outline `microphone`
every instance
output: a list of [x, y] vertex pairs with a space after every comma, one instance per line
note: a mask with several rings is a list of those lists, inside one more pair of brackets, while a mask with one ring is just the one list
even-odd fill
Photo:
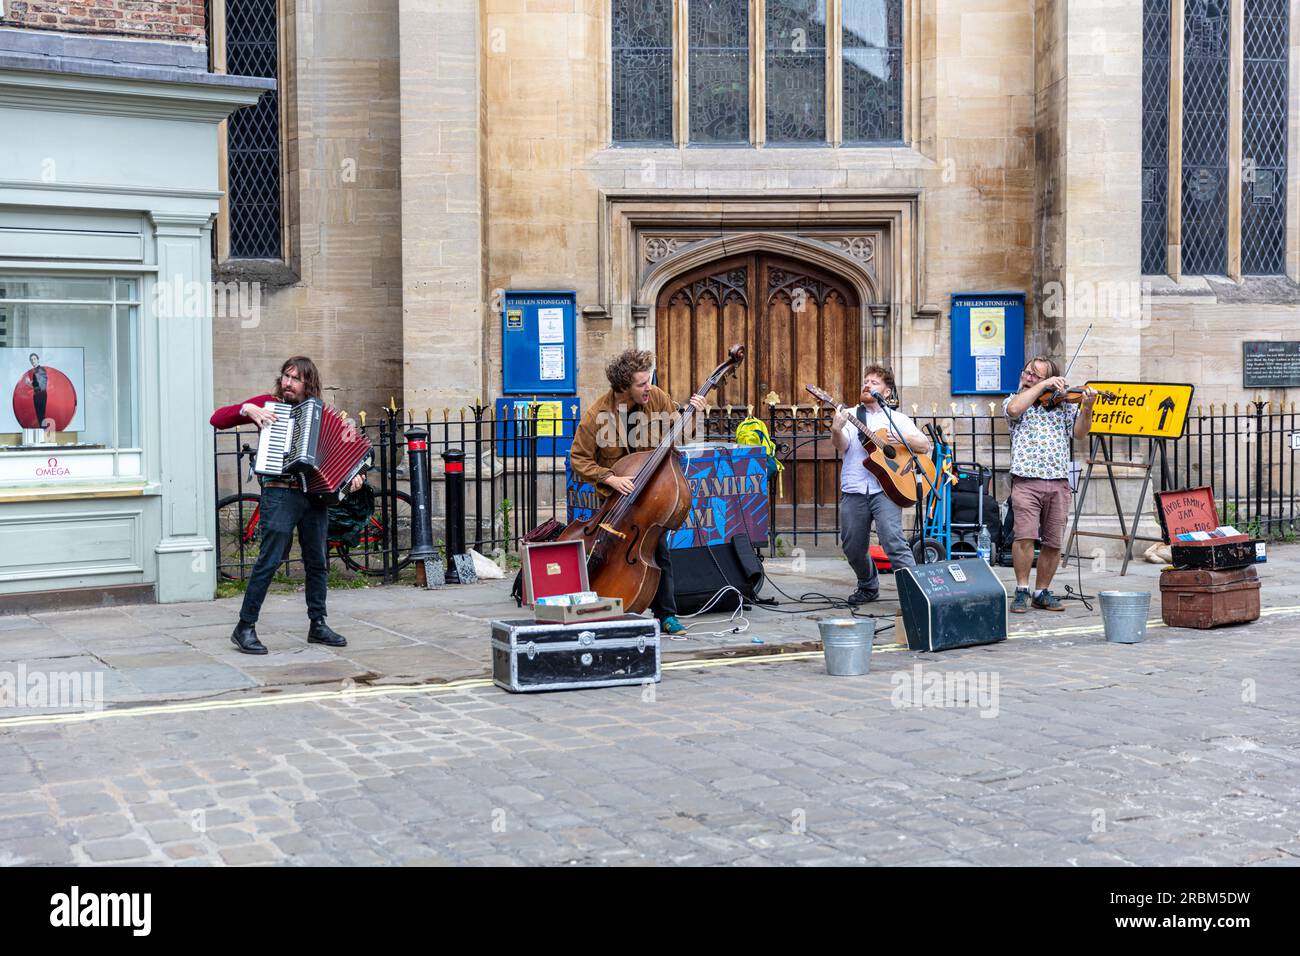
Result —
[[869, 393], [876, 401], [883, 405], [885, 402], [885, 397], [878, 391], [873, 390]]

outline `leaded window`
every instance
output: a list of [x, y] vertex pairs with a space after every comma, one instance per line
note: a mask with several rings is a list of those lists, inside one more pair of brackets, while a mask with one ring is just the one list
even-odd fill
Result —
[[[229, 230], [229, 257], [279, 259], [282, 255], [280, 115], [278, 93], [274, 90], [264, 93], [256, 105], [235, 111], [227, 121]], [[225, 71], [232, 75], [271, 78], [278, 77], [278, 0], [225, 0]]]
[[772, 143], [824, 143], [826, 139], [826, 0], [766, 0], [766, 108], [767, 142]]
[[1185, 6], [1182, 159], [1182, 270], [1189, 274], [1227, 274], [1228, 146], [1230, 63], [1230, 31], [1229, 0], [1188, 0]]
[[672, 99], [672, 0], [613, 0], [612, 9], [613, 97], [613, 139], [622, 143], [672, 143]]
[[904, 141], [904, 0], [695, 0], [611, 0], [611, 139], [617, 145], [901, 145]]
[[1142, 153], [1142, 273], [1147, 274], [1164, 273], [1167, 269], [1167, 237], [1169, 166], [1170, 22], [1169, 0], [1144, 0], [1143, 69], [1142, 78], [1143, 100]]
[[690, 138], [692, 142], [704, 144], [737, 144], [749, 141], [749, 4], [735, 0], [690, 0], [688, 29]]
[[[1144, 0], [1142, 269], [1145, 274], [1168, 272], [1172, 275], [1226, 274], [1232, 277], [1285, 274], [1288, 150], [1290, 0], [1178, 0]], [[1170, 42], [1173, 29], [1179, 29], [1175, 13], [1181, 14], [1182, 49]], [[1181, 124], [1170, 124], [1170, 106], [1181, 110]], [[1180, 181], [1169, 183], [1169, 170], [1177, 165], [1181, 170]], [[1181, 85], [1171, 90], [1170, 77], [1181, 75]], [[1165, 236], [1179, 237], [1171, 246]]]
[[1288, 69], [1288, 0], [1244, 0], [1244, 40], [1242, 126], [1243, 171], [1241, 225], [1241, 271], [1248, 276], [1285, 273], [1286, 181]]
[[843, 76], [843, 141], [847, 143], [885, 143], [902, 142], [903, 0], [843, 0], [842, 22]]

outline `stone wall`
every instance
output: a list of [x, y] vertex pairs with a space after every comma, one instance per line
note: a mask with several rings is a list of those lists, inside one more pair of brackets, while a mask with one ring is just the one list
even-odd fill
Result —
[[484, 289], [484, 200], [480, 162], [484, 133], [480, 78], [481, 27], [478, 0], [400, 0], [401, 54], [400, 76], [402, 216], [401, 250], [403, 322], [401, 344], [406, 405], [416, 409], [458, 408], [484, 398], [482, 337], [489, 306]]
[[296, 4], [287, 24], [295, 52], [282, 76], [281, 94], [289, 117], [286, 147], [288, 188], [300, 207], [290, 217], [289, 259], [296, 275], [239, 273], [262, 283], [261, 316], [252, 329], [237, 317], [215, 319], [216, 402], [232, 403], [267, 389], [284, 358], [300, 352], [312, 356], [321, 370], [327, 400], [353, 415], [365, 409], [371, 419], [391, 396], [402, 402], [402, 217], [399, 172], [401, 149], [397, 0], [351, 0], [346, 5], [315, 0]]
[[5, 5], [5, 15], [0, 17], [0, 25], [66, 32], [145, 37], [150, 39], [196, 41], [206, 46], [205, 13], [203, 0], [190, 0], [186, 2], [163, 2], [157, 0], [31, 0], [16, 0]]
[[[1034, 238], [1033, 137], [1035, 114], [1033, 4], [1030, 0], [918, 0], [908, 25], [916, 67], [908, 81], [919, 83], [916, 135], [921, 148], [839, 149], [609, 149], [607, 4], [594, 0], [486, 0], [484, 52], [487, 288], [576, 288], [580, 304], [607, 308], [614, 318], [579, 320], [580, 388], [588, 400], [605, 387], [602, 370], [608, 356], [634, 342], [626, 302], [601, 299], [602, 258], [600, 220], [603, 193], [623, 190], [665, 200], [718, 195], [764, 197], [788, 190], [792, 203], [809, 197], [920, 192], [922, 246], [912, 310], [928, 301], [945, 308], [951, 292], [1028, 288], [1031, 282]], [[900, 380], [919, 401], [948, 401], [947, 318], [914, 320], [910, 312], [896, 316], [895, 355]], [[500, 333], [490, 309], [484, 323], [488, 392], [500, 390]]]

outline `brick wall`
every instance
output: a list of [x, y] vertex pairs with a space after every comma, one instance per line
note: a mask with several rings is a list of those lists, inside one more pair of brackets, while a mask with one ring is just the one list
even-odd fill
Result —
[[200, 0], [189, 2], [162, 2], [156, 0], [12, 0], [5, 4], [5, 15], [0, 18], [0, 25], [78, 33], [144, 37], [167, 40], [206, 41], [204, 2]]

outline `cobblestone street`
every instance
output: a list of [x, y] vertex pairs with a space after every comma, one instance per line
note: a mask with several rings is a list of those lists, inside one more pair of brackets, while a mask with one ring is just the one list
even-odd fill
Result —
[[[930, 655], [877, 648], [870, 676], [829, 678], [818, 653], [671, 663], [658, 686], [510, 697], [478, 678], [439, 687], [300, 688], [236, 700], [182, 702], [108, 713], [91, 722], [56, 716], [0, 732], [0, 864], [369, 864], [1010, 864], [1089, 865], [1294, 864], [1300, 861], [1300, 723], [1300, 614], [1287, 607], [1248, 627], [1204, 633], [1154, 629], [1141, 645], [1108, 645], [1096, 630]], [[962, 672], [980, 693], [936, 698], [922, 690]]]

